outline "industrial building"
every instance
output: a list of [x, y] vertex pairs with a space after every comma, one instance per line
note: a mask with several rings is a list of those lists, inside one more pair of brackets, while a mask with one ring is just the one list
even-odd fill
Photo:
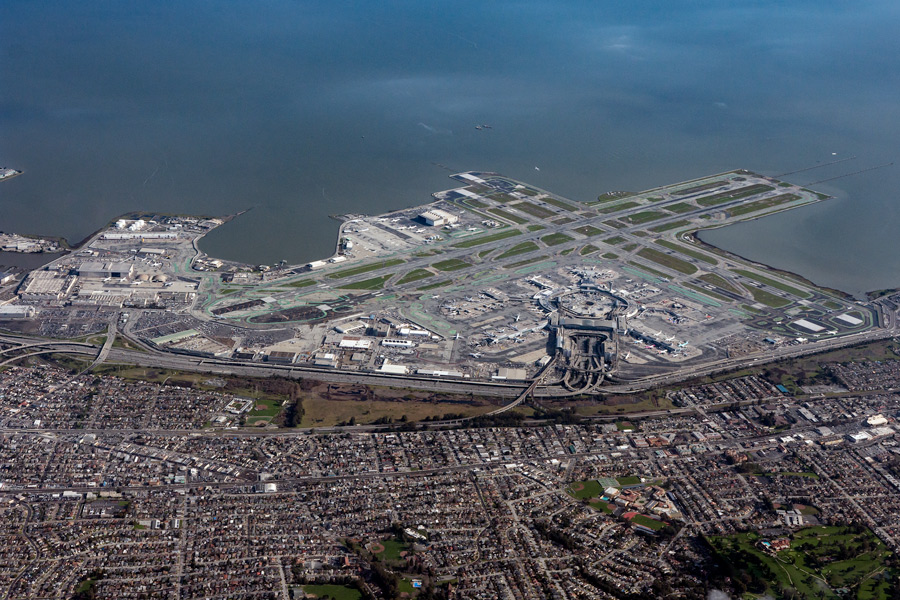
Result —
[[20, 287], [18, 294], [21, 299], [26, 300], [38, 301], [59, 300], [68, 295], [71, 291], [77, 278], [70, 275], [64, 275], [56, 271], [35, 271], [30, 274]]
[[459, 217], [442, 210], [436, 209], [431, 209], [418, 215], [418, 217], [430, 226], [440, 226], [457, 223], [459, 221]]
[[296, 352], [284, 351], [273, 351], [268, 354], [266, 358], [268, 362], [283, 364], [292, 364], [296, 362], [298, 355]]
[[83, 277], [96, 278], [130, 278], [134, 271], [134, 263], [128, 262], [99, 262], [89, 261], [83, 263], [78, 269], [78, 275]]
[[4, 306], [0, 306], [0, 319], [22, 319], [34, 317], [36, 310], [31, 306], [22, 306], [6, 305]]

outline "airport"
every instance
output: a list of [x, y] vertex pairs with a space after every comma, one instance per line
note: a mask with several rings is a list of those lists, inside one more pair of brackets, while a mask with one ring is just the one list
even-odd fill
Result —
[[822, 194], [742, 169], [637, 193], [611, 192], [582, 204], [495, 173], [473, 171], [452, 175], [456, 187], [435, 193], [430, 203], [381, 215], [343, 215], [335, 255], [303, 265], [248, 266], [223, 261], [200, 253], [195, 242], [224, 220], [133, 214], [100, 231], [81, 248], [5, 287], [0, 326], [14, 333], [67, 338], [112, 331], [130, 347], [150, 354], [215, 361], [221, 371], [231, 364], [296, 375], [334, 372], [360, 383], [408, 377], [411, 386], [428, 379], [447, 382], [448, 389], [480, 389], [502, 396], [515, 396], [526, 385], [536, 397], [572, 397], [645, 388], [662, 381], [676, 381], [716, 367], [885, 336], [893, 331], [892, 310], [879, 303], [861, 303], [838, 291], [819, 288], [800, 277], [755, 264], [700, 242], [693, 233], [825, 200]]

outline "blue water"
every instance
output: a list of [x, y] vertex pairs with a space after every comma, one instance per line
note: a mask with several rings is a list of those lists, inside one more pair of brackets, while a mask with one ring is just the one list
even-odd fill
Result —
[[[747, 7], [725, 2], [454, 1], [450, 2], [159, 1], [138, 3], [6, 0], [0, 24], [0, 165], [25, 169], [25, 175], [0, 184], [0, 230], [62, 235], [77, 241], [117, 214], [135, 209], [220, 215], [255, 208], [207, 237], [201, 246], [213, 255], [259, 263], [306, 261], [331, 253], [338, 224], [328, 214], [381, 211], [428, 202], [431, 192], [451, 186], [447, 170], [495, 170], [582, 201], [612, 189], [639, 190], [739, 167], [774, 175], [854, 155], [856, 160], [787, 178], [805, 184], [893, 160], [900, 141], [900, 6], [892, 2], [756, 2]], [[900, 262], [896, 258], [898, 168], [890, 167], [820, 185], [838, 198], [813, 207], [706, 234], [704, 239], [852, 293], [900, 285]]]

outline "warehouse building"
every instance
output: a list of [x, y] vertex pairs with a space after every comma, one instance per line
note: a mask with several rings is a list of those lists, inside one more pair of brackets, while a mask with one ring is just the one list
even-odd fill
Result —
[[128, 262], [99, 262], [89, 261], [82, 264], [78, 269], [78, 275], [83, 277], [96, 278], [130, 278], [134, 270], [134, 263]]
[[418, 215], [419, 219], [423, 220], [428, 226], [440, 226], [457, 223], [459, 221], [459, 217], [438, 209], [432, 209]]

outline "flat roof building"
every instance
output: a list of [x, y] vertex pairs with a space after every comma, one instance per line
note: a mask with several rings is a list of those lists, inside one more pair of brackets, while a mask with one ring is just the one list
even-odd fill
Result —
[[35, 309], [31, 306], [17, 306], [7, 305], [5, 306], [0, 306], [0, 319], [21, 319], [33, 317], [35, 314]]
[[82, 264], [77, 271], [79, 276], [97, 278], [129, 278], [133, 274], [134, 268], [134, 263], [128, 262], [99, 262], [89, 261]]
[[297, 361], [296, 360], [299, 353], [286, 351], [273, 351], [268, 354], [267, 358], [268, 362], [283, 364], [291, 364]]
[[442, 210], [436, 209], [431, 209], [418, 215], [428, 226], [442, 226], [448, 224], [453, 224], [459, 222], [459, 217]]
[[77, 278], [70, 275], [64, 275], [56, 271], [36, 271], [31, 273], [21, 286], [18, 293], [21, 299], [41, 301], [52, 300], [60, 300], [71, 292]]

